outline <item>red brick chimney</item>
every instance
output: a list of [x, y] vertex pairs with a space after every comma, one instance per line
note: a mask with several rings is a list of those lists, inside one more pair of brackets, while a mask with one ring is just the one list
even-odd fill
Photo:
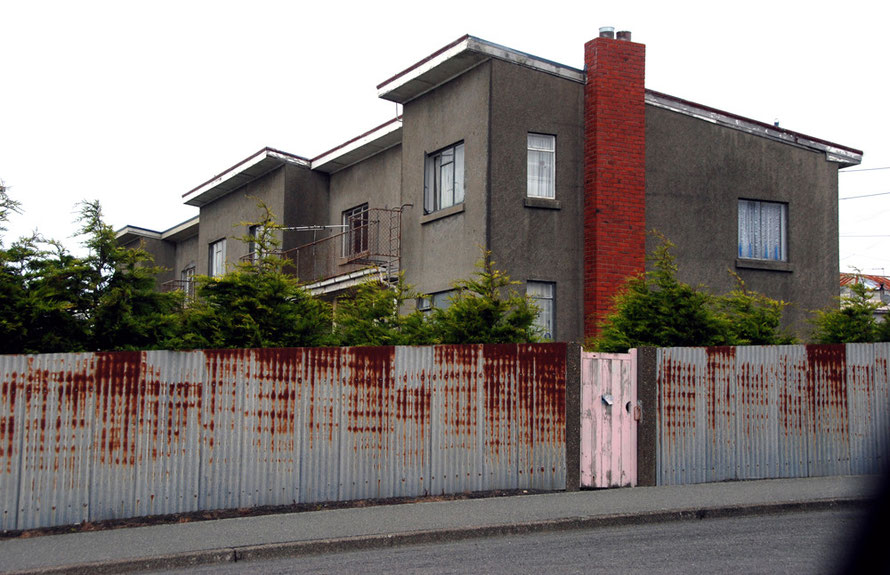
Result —
[[628, 277], [643, 272], [645, 268], [645, 46], [630, 41], [630, 32], [618, 32], [618, 39], [612, 39], [612, 28], [600, 29], [600, 36], [585, 44], [585, 65], [587, 74], [584, 109], [585, 121], [584, 167], [585, 171], [584, 232], [584, 331], [586, 339], [598, 335], [600, 321], [612, 308], [612, 296]]

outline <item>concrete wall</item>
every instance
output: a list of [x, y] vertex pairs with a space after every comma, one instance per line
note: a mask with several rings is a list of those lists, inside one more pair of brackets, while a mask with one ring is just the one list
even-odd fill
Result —
[[[303, 167], [289, 164], [284, 166], [283, 170], [285, 174], [285, 195], [284, 206], [280, 211], [276, 211], [279, 223], [288, 227], [314, 225], [322, 225], [340, 223], [330, 218], [329, 209], [329, 175], [319, 172], [313, 172]], [[284, 231], [283, 235], [282, 248], [287, 250], [312, 241], [314, 236], [311, 232]]]
[[[491, 209], [489, 246], [498, 267], [507, 271], [514, 280], [524, 282], [528, 280], [556, 282], [556, 341], [581, 341], [583, 334], [582, 250], [583, 164], [583, 86], [575, 82], [497, 60], [492, 62], [491, 149], [490, 185]], [[556, 197], [552, 202], [541, 198], [527, 199], [527, 136], [529, 132], [556, 135]]]
[[[489, 154], [489, 81], [491, 61], [404, 105], [403, 109], [401, 203], [410, 203], [414, 206], [405, 210], [402, 219], [402, 266], [406, 273], [406, 280], [422, 292], [430, 293], [448, 289], [453, 281], [467, 277], [475, 271], [474, 265], [481, 255], [480, 249], [488, 244], [486, 236]], [[465, 199], [462, 205], [424, 216], [423, 211], [425, 155], [462, 141], [465, 145]]]
[[257, 205], [257, 200], [262, 200], [278, 217], [285, 212], [285, 170], [279, 168], [231, 193], [201, 207], [197, 252], [197, 274], [208, 274], [209, 245], [226, 237], [226, 256], [229, 269], [248, 253], [248, 244], [239, 239], [248, 234], [248, 226], [239, 223], [245, 221], [256, 221], [262, 218], [262, 211]]
[[[736, 284], [726, 269], [737, 272], [751, 289], [793, 303], [786, 311], [786, 325], [802, 335], [810, 331], [806, 319], [809, 311], [832, 304], [839, 291], [837, 164], [826, 161], [824, 155], [650, 106], [647, 110], [647, 193], [646, 212], [647, 228], [660, 230], [675, 244], [680, 279], [691, 284], [703, 283], [716, 293], [728, 292]], [[737, 261], [738, 199], [750, 199], [788, 203], [788, 264], [777, 264]], [[646, 250], [650, 253], [657, 241], [649, 237]]]
[[188, 238], [175, 243], [175, 254], [173, 271], [173, 277], [170, 279], [181, 279], [181, 272], [186, 268], [190, 266], [195, 266], [196, 274], [205, 273], [197, 268], [198, 253], [199, 253], [198, 233]]
[[152, 256], [155, 265], [164, 269], [156, 277], [156, 285], [159, 289], [164, 282], [174, 279], [178, 279], [178, 272], [176, 269], [176, 248], [175, 244], [158, 239], [143, 237], [124, 245], [124, 247], [135, 249], [143, 249]]

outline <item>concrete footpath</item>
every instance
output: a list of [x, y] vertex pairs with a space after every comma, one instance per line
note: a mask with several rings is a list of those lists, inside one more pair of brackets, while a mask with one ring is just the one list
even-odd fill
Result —
[[670, 487], [646, 487], [415, 503], [257, 516], [0, 540], [0, 573], [115, 573], [149, 569], [162, 569], [217, 562], [246, 560], [416, 543], [445, 541], [479, 536], [753, 514], [824, 509], [839, 506], [860, 506], [877, 496], [881, 484], [876, 475], [730, 482]]

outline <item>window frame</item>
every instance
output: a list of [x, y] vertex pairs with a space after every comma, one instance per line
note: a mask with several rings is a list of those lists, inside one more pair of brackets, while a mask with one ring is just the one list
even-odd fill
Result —
[[[535, 132], [527, 132], [526, 158], [527, 160], [526, 165], [527, 169], [526, 178], [526, 198], [538, 198], [548, 200], [556, 200], [556, 161], [557, 139], [555, 134], [550, 134]], [[549, 154], [550, 158], [550, 165], [545, 183], [547, 188], [542, 194], [540, 188], [545, 187], [542, 183], [540, 176], [533, 182], [532, 177], [532, 161], [533, 155], [541, 155], [543, 154]], [[532, 140], [533, 137], [542, 138], [547, 138], [552, 143], [552, 147], [549, 149], [538, 147], [533, 147]]]
[[180, 281], [183, 286], [183, 290], [189, 298], [194, 297], [195, 291], [195, 286], [196, 266], [194, 263], [190, 263], [180, 271]]
[[[737, 256], [740, 261], [747, 262], [766, 262], [786, 265], [789, 261], [789, 246], [788, 229], [789, 207], [787, 203], [774, 201], [745, 198], [739, 198], [737, 204]], [[778, 234], [773, 234], [768, 228], [770, 223], [764, 220], [771, 216], [764, 213], [764, 206], [773, 209], [778, 208], [779, 226]]]
[[[423, 198], [424, 214], [432, 214], [464, 203], [466, 186], [465, 179], [465, 142], [462, 140], [424, 156], [424, 193]], [[447, 166], [451, 167], [450, 194], [447, 189], [447, 185], [443, 187], [442, 182]], [[446, 163], [442, 163], [443, 158], [447, 159], [450, 153], [452, 159]]]
[[[542, 336], [551, 341], [556, 341], [555, 337], [557, 326], [556, 321], [557, 299], [557, 287], [556, 282], [537, 280], [526, 280], [526, 296], [538, 305], [539, 310], [534, 321], [534, 325], [540, 329]], [[549, 289], [549, 295], [532, 293], [532, 286], [537, 287], [545, 287]], [[546, 331], [546, 321], [542, 326], [541, 318], [544, 313], [549, 313], [550, 332]], [[548, 302], [550, 305], [543, 306], [538, 302]]]
[[369, 225], [370, 223], [368, 203], [366, 202], [341, 212], [341, 222], [344, 227], [343, 232], [341, 246], [341, 257], [349, 259], [358, 257], [369, 252]]
[[208, 263], [208, 275], [211, 277], [220, 277], [225, 274], [226, 268], [226, 237], [210, 243], [208, 251], [209, 256]]

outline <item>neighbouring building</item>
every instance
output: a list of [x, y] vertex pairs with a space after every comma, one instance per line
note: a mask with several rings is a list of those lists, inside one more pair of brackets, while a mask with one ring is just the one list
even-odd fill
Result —
[[725, 292], [736, 285], [729, 271], [739, 274], [750, 288], [794, 304], [786, 311], [788, 327], [804, 332], [808, 311], [830, 305], [838, 294], [838, 169], [859, 164], [863, 152], [644, 88], [645, 48], [626, 33], [605, 29], [584, 47], [585, 69], [576, 69], [466, 35], [377, 86], [379, 97], [402, 104], [402, 115], [312, 159], [265, 148], [185, 194], [185, 202], [200, 208], [199, 217], [162, 233], [127, 226], [118, 232], [121, 243], [144, 242], [159, 264], [172, 270], [162, 280], [166, 286], [188, 286], [193, 274], [216, 274], [250, 253], [250, 245], [232, 239], [252, 232], [232, 227], [257, 212], [256, 197], [271, 207], [284, 227], [281, 245], [295, 272], [314, 292], [334, 295], [371, 275], [387, 279], [402, 270], [408, 282], [430, 297], [417, 301], [421, 308], [446, 304], [452, 281], [472, 275], [482, 247], [492, 251], [494, 261], [542, 305], [541, 325], [555, 340], [580, 340], [597, 332], [597, 319], [608, 311], [612, 295], [628, 276], [642, 271], [654, 240], [646, 231], [656, 229], [675, 243], [680, 280]]
[[890, 311], [890, 278], [885, 276], [856, 273], [840, 273], [840, 292], [842, 297], [849, 297], [852, 295], [851, 284], [864, 284], [870, 293], [870, 301], [879, 305], [874, 313], [875, 318], [879, 320], [886, 320]]

